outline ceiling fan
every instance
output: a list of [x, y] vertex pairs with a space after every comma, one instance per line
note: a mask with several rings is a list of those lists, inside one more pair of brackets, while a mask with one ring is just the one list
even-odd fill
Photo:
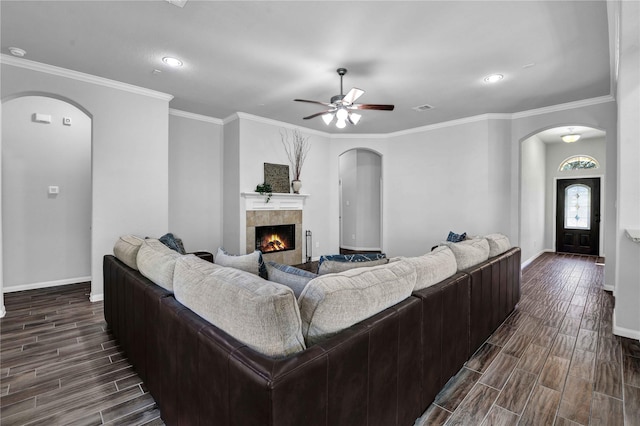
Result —
[[320, 115], [327, 126], [336, 118], [336, 127], [340, 128], [344, 128], [347, 122], [356, 125], [359, 121], [362, 115], [352, 111], [355, 110], [377, 110], [392, 111], [395, 105], [373, 104], [360, 104], [354, 103], [358, 98], [364, 94], [363, 90], [353, 87], [347, 94], [343, 94], [343, 76], [347, 73], [347, 69], [338, 67], [337, 72], [340, 77], [340, 94], [332, 97], [329, 103], [317, 101], [300, 99], [294, 99], [294, 101], [318, 104], [328, 107], [329, 109], [304, 117], [304, 119], [311, 119]]

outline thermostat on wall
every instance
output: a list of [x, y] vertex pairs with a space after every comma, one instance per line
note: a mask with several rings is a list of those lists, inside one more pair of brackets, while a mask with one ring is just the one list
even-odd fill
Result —
[[35, 122], [46, 123], [51, 123], [51, 115], [44, 114], [38, 113], [34, 113], [33, 115], [33, 119]]

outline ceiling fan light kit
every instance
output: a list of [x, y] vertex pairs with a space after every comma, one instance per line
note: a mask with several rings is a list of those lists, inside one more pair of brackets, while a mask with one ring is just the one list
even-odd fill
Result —
[[347, 72], [347, 68], [339, 68], [336, 70], [340, 78], [340, 94], [332, 97], [329, 103], [317, 101], [300, 99], [294, 99], [294, 101], [320, 104], [330, 109], [304, 117], [304, 119], [311, 119], [320, 115], [326, 125], [330, 125], [333, 121], [334, 117], [336, 118], [336, 127], [342, 129], [346, 127], [347, 122], [356, 126], [362, 117], [362, 115], [352, 111], [355, 110], [377, 110], [392, 111], [395, 105], [373, 104], [359, 104], [353, 103], [366, 92], [363, 90], [353, 87], [347, 94], [343, 94], [343, 77]]

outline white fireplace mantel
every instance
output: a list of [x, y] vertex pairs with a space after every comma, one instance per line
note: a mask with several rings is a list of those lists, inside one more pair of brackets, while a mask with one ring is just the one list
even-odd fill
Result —
[[265, 210], [303, 210], [304, 203], [309, 194], [273, 193], [269, 201], [266, 202], [268, 195], [262, 195], [256, 192], [242, 192], [241, 195], [245, 202], [244, 206], [246, 211]]

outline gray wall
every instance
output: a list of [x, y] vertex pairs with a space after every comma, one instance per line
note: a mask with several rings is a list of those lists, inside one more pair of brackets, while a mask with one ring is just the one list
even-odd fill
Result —
[[222, 243], [222, 179], [223, 175], [222, 152], [222, 122], [190, 114], [186, 114], [176, 111], [170, 111], [169, 122], [169, 230], [183, 240], [186, 250], [190, 252], [203, 250], [214, 253]]
[[[3, 121], [2, 134], [3, 212], [2, 216], [3, 246], [8, 247], [4, 260], [4, 291], [13, 291], [78, 282], [89, 279], [91, 274], [91, 119], [83, 111], [68, 103], [56, 99], [37, 96], [27, 96], [8, 101], [2, 106]], [[53, 119], [51, 123], [34, 122], [33, 113], [47, 114]], [[48, 193], [48, 186], [57, 186], [60, 194], [54, 195]], [[71, 126], [62, 125], [63, 117], [72, 118]], [[33, 267], [35, 258], [39, 267]]]
[[365, 149], [354, 149], [344, 153], [339, 157], [340, 177], [342, 191], [341, 198], [341, 215], [342, 225], [341, 236], [342, 240], [340, 246], [344, 248], [355, 250], [378, 250], [382, 249], [381, 240], [381, 167], [382, 160], [379, 154]]
[[[32, 67], [27, 60], [17, 65], [2, 57], [0, 91], [3, 102], [26, 95], [46, 95], [70, 101], [89, 113], [93, 122], [92, 147], [92, 186], [91, 301], [103, 299], [102, 261], [105, 254], [112, 253], [113, 245], [120, 235], [129, 233], [146, 236], [161, 235], [168, 230], [168, 103], [171, 96], [56, 68], [39, 65]], [[4, 246], [2, 251], [6, 257], [8, 248]]]

